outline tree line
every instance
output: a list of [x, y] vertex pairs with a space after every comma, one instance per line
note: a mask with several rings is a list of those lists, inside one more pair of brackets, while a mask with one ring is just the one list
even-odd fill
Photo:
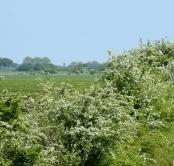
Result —
[[68, 65], [65, 64], [61, 65], [54, 65], [48, 57], [35, 57], [33, 58], [28, 56], [24, 58], [22, 64], [18, 64], [13, 62], [13, 60], [6, 58], [0, 58], [0, 70], [3, 71], [20, 71], [37, 72], [41, 72], [53, 74], [59, 72], [74, 73], [78, 74], [79, 73], [88, 73], [93, 74], [97, 72], [103, 72], [106, 66], [106, 63], [100, 63], [96, 61], [86, 62], [87, 63], [79, 62], [73, 62]]

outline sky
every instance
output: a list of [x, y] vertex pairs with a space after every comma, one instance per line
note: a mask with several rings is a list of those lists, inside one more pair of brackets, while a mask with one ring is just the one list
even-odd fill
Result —
[[111, 49], [117, 54], [129, 49], [132, 48], [138, 47], [139, 39], [142, 37], [143, 41], [150, 40], [158, 40], [167, 37], [167, 40], [174, 41], [174, 0], [0, 0], [0, 57], [5, 57], [10, 58], [16, 62], [21, 63], [24, 57], [29, 56], [33, 57], [38, 56], [42, 57], [46, 56], [51, 59], [54, 64], [67, 64], [73, 61], [80, 61], [84, 62], [96, 60], [100, 62], [103, 62], [107, 60], [106, 50]]

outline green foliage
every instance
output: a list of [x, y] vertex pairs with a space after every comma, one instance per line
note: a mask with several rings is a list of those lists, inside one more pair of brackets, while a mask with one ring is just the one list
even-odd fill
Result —
[[39, 149], [38, 148], [34, 148], [35, 145], [27, 145], [27, 137], [29, 133], [27, 133], [27, 128], [24, 124], [23, 120], [22, 103], [22, 97], [20, 97], [20, 94], [14, 95], [11, 94], [5, 91], [1, 98], [0, 103], [0, 165], [5, 166], [25, 166], [34, 165], [35, 161], [37, 158], [39, 153]]
[[20, 71], [42, 71], [46, 72], [55, 73], [56, 70], [56, 66], [52, 64], [49, 58], [45, 57], [42, 58], [38, 57], [33, 58], [29, 57], [28, 57], [24, 58], [24, 59], [22, 64], [18, 66], [17, 70]]
[[116, 90], [116, 93], [118, 93], [132, 97], [132, 101], [135, 109], [131, 114], [139, 125], [137, 134], [137, 138], [130, 142], [124, 143], [116, 146], [111, 156], [109, 151], [104, 157], [101, 165], [117, 165], [167, 165], [174, 160], [174, 150], [172, 134], [174, 130], [173, 124], [173, 101], [174, 87], [171, 75], [171, 61], [174, 59], [173, 44], [165, 41], [159, 41], [152, 43], [148, 42], [147, 45], [142, 44], [140, 48], [135, 50], [132, 50], [125, 55], [116, 58], [111, 56], [111, 58], [108, 69], [102, 80], [105, 84], [108, 80]]
[[104, 63], [99, 63], [95, 61], [90, 62], [85, 63], [79, 62], [73, 62], [71, 63], [67, 66], [61, 66], [61, 68], [60, 69], [64, 71], [69, 71], [71, 73], [77, 73], [75, 74], [82, 73], [88, 73], [93, 74], [97, 72], [100, 72], [105, 70], [106, 64]]
[[[44, 82], [42, 92], [33, 97], [30, 95], [10, 94], [6, 92], [1, 95], [0, 104], [0, 164], [4, 166], [14, 165], [59, 166], [155, 166], [166, 166], [173, 162], [174, 158], [174, 146], [173, 142], [174, 134], [174, 92], [173, 75], [174, 43], [163, 41], [149, 42], [147, 44], [141, 43], [140, 48], [131, 50], [123, 55], [115, 57], [109, 52], [111, 56], [107, 64], [108, 66], [104, 74], [91, 86], [83, 92], [75, 89], [67, 83], [57, 85], [49, 82]], [[26, 59], [27, 63], [31, 59]]]
[[[59, 126], [63, 127], [62, 140], [64, 147], [68, 152], [74, 151], [77, 153], [77, 157], [80, 158], [80, 166], [85, 164], [94, 162], [94, 155], [96, 160], [100, 160], [100, 155], [114, 143], [121, 141], [129, 138], [130, 134], [134, 129], [133, 121], [131, 117], [125, 114], [131, 107], [125, 99], [125, 104], [127, 103], [127, 108], [122, 106], [122, 101], [119, 100], [120, 96], [114, 95], [112, 89], [108, 90], [108, 89], [103, 90], [102, 92], [91, 89], [91, 91], [84, 95], [78, 94], [72, 96], [68, 95], [65, 99], [61, 99], [56, 109], [49, 113], [50, 114], [53, 125]], [[104, 98], [107, 92], [108, 98]], [[132, 124], [132, 127], [129, 125]]]
[[[34, 165], [36, 161], [38, 156], [39, 150], [40, 149], [32, 147], [30, 148], [16, 147], [12, 147], [11, 143], [10, 145], [6, 144], [8, 145], [5, 145], [4, 150], [4, 154], [5, 160], [9, 162], [9, 165], [14, 166], [29, 166]], [[10, 163], [9, 161], [10, 159]]]
[[17, 65], [17, 64], [14, 63], [11, 59], [5, 58], [0, 58], [0, 70], [3, 71], [11, 71], [15, 70], [15, 69]]

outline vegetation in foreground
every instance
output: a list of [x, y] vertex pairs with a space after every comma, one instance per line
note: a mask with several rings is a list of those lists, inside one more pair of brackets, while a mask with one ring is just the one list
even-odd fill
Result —
[[17, 93], [9, 93], [6, 91], [1, 95], [0, 106], [0, 164], [3, 166], [29, 166], [33, 165], [38, 166], [138, 166], [159, 166], [170, 165], [174, 159], [174, 74], [174, 44], [166, 41], [149, 42], [146, 44], [141, 43], [140, 48], [132, 50], [118, 57], [111, 56], [108, 62], [108, 67], [105, 73], [97, 82], [84, 92], [73, 89], [69, 84], [63, 84], [59, 86], [55, 86], [54, 84], [44, 83], [42, 93], [33, 99], [29, 94], [24, 96]]

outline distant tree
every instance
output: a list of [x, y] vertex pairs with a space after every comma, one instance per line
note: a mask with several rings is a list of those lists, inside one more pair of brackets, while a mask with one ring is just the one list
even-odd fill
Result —
[[98, 61], [94, 61], [85, 63], [79, 62], [75, 62], [69, 63], [71, 64], [65, 67], [63, 67], [63, 71], [64, 70], [75, 73], [91, 73], [100, 72], [105, 70], [106, 64], [97, 62]]
[[56, 66], [53, 64], [52, 64], [51, 60], [47, 57], [42, 57], [44, 58], [38, 57], [30, 58], [32, 57], [27, 57], [25, 58], [24, 58], [23, 62], [20, 66], [19, 64], [18, 70], [21, 71], [42, 71], [51, 73], [55, 73], [56, 69]]
[[5, 58], [0, 58], [0, 69], [3, 70], [14, 70], [16, 67], [18, 65], [14, 63], [11, 59]]
[[51, 60], [47, 57], [43, 57], [42, 59], [41, 57], [41, 61], [45, 64], [52, 64]]
[[23, 63], [24, 64], [31, 64], [32, 62], [32, 58], [28, 56], [24, 58]]

